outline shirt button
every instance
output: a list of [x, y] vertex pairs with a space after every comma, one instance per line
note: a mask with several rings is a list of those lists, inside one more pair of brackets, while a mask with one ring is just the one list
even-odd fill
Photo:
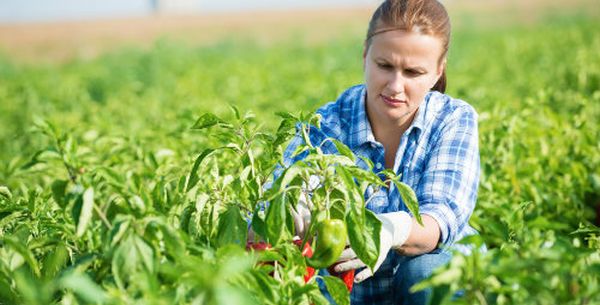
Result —
[[382, 168], [382, 164], [380, 163], [378, 163], [375, 165], [376, 169], [381, 169]]

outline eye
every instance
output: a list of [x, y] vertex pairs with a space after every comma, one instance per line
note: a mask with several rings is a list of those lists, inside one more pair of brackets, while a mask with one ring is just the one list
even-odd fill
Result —
[[414, 77], [419, 76], [425, 73], [422, 73], [424, 72], [414, 69], [408, 69], [404, 70], [404, 72], [407, 76]]
[[386, 70], [390, 70], [394, 68], [393, 67], [391, 64], [382, 62], [378, 62], [377, 65], [380, 69]]

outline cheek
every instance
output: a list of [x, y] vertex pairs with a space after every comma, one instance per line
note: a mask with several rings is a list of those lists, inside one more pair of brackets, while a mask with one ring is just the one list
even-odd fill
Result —
[[406, 84], [405, 89], [406, 93], [416, 100], [420, 100], [421, 99], [426, 95], [430, 88], [428, 79], [422, 79], [418, 80], [415, 80], [411, 82]]
[[365, 81], [369, 86], [371, 88], [375, 85], [376, 81], [376, 76], [373, 72], [373, 69], [368, 66], [367, 64], [364, 71]]
[[380, 86], [384, 84], [385, 82], [385, 75], [376, 69], [372, 67], [367, 67], [365, 75], [366, 75], [367, 80], [371, 85], [376, 86]]

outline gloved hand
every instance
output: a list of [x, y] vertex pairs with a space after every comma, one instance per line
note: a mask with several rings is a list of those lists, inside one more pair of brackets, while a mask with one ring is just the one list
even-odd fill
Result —
[[295, 229], [296, 236], [300, 237], [302, 240], [310, 227], [311, 217], [311, 210], [312, 204], [309, 196], [306, 192], [302, 191], [298, 200], [296, 207], [291, 209], [291, 213], [293, 217]]
[[[412, 226], [412, 219], [407, 212], [401, 211], [392, 213], [376, 214], [377, 218], [382, 222], [380, 237], [380, 250], [378, 259], [373, 270], [366, 268], [355, 275], [355, 282], [359, 283], [372, 276], [380, 267], [386, 258], [390, 250], [394, 248], [398, 248], [404, 244], [410, 234]], [[349, 247], [344, 250], [334, 269], [337, 272], [344, 272], [349, 270], [362, 268], [366, 266], [356, 255], [353, 249]]]
[[303, 239], [308, 230], [310, 226], [311, 218], [311, 211], [313, 207], [311, 200], [310, 193], [318, 187], [320, 183], [318, 176], [311, 176], [309, 181], [309, 185], [303, 185], [296, 207], [291, 209], [291, 213], [293, 217], [296, 235]]

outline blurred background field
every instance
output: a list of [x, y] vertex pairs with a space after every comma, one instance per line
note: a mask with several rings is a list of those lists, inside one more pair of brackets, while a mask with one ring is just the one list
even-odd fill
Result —
[[[0, 24], [0, 185], [7, 185], [16, 196], [26, 196], [32, 187], [48, 194], [50, 182], [68, 174], [37, 154], [53, 143], [34, 128], [44, 118], [72, 137], [79, 164], [88, 169], [107, 165], [119, 172], [141, 172], [151, 185], [153, 177], [144, 156], [167, 158], [170, 171], [161, 174], [185, 173], [198, 153], [214, 142], [206, 136], [189, 131], [197, 117], [208, 111], [231, 120], [230, 105], [255, 113], [258, 122], [271, 132], [279, 125], [278, 111], [311, 111], [340, 94], [347, 87], [362, 82], [362, 42], [373, 6], [263, 11], [214, 12], [201, 15], [158, 15], [125, 19], [11, 24]], [[600, 7], [596, 1], [476, 1], [445, 1], [454, 25], [448, 64], [449, 94], [472, 104], [480, 115], [482, 177], [479, 202], [472, 221], [490, 250], [488, 254], [455, 261], [433, 285], [465, 289], [473, 299], [463, 300], [465, 304], [599, 304], [600, 242], [600, 101]]]

